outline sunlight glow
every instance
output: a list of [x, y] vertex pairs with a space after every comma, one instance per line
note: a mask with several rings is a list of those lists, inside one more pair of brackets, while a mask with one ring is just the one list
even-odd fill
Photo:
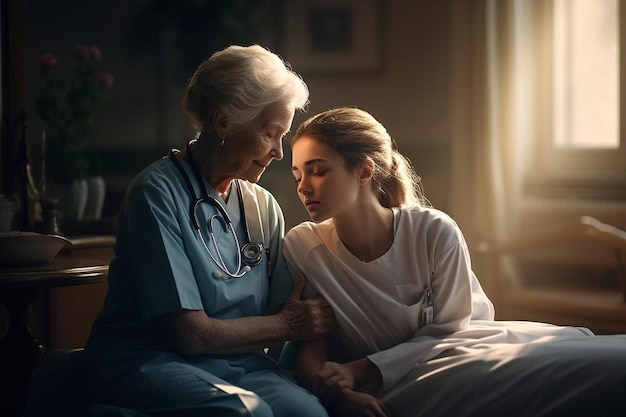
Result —
[[619, 25], [618, 0], [554, 0], [554, 103], [555, 107], [554, 122], [554, 137], [555, 145], [560, 148], [606, 148], [613, 149], [619, 147]]

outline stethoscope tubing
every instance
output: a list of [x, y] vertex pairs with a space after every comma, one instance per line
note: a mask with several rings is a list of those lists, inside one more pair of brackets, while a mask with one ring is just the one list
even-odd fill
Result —
[[[228, 276], [224, 277], [216, 271], [213, 275], [216, 278], [238, 278], [242, 277], [251, 269], [250, 266], [258, 265], [262, 259], [263, 250], [261, 244], [251, 243], [250, 239], [248, 227], [243, 204], [243, 198], [240, 186], [238, 182], [235, 183], [238, 195], [243, 224], [247, 242], [242, 248], [229, 215], [221, 203], [216, 199], [208, 194], [196, 163], [190, 151], [190, 147], [191, 141], [187, 145], [187, 150], [190, 160], [190, 164], [198, 182], [204, 192], [202, 197], [197, 196], [190, 179], [182, 165], [176, 156], [177, 150], [173, 149], [169, 151], [169, 156], [182, 176], [189, 190], [193, 202], [190, 206], [190, 217], [195, 231], [206, 252], [221, 271]], [[225, 232], [231, 231], [237, 247], [237, 270], [234, 272], [229, 270], [223, 259], [213, 232], [213, 222], [217, 218]], [[210, 238], [215, 250], [217, 259], [209, 249], [202, 235], [200, 225], [196, 215], [198, 206], [205, 202], [209, 203], [218, 210], [219, 216], [215, 214], [211, 216], [207, 223]], [[257, 255], [253, 257], [246, 256], [242, 257], [242, 252], [249, 252], [250, 244], [256, 247], [252, 249]]]

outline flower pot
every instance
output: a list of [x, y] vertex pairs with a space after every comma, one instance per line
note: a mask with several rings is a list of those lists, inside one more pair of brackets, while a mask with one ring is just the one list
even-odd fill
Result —
[[106, 185], [104, 179], [100, 176], [94, 176], [86, 179], [87, 187], [87, 199], [83, 217], [86, 220], [99, 220], [101, 217], [103, 207], [105, 199], [106, 189]]
[[82, 220], [87, 202], [88, 192], [87, 180], [75, 180], [71, 183], [60, 187], [60, 195], [61, 211], [63, 215], [78, 220]]

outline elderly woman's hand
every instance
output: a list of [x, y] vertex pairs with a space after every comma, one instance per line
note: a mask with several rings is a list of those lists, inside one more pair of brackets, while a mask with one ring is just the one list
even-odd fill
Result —
[[331, 332], [334, 321], [334, 315], [330, 306], [326, 300], [321, 297], [306, 300], [302, 300], [301, 298], [305, 285], [305, 277], [301, 274], [292, 293], [284, 305], [280, 313], [285, 322], [286, 334], [288, 340], [298, 341], [319, 339], [326, 336]]

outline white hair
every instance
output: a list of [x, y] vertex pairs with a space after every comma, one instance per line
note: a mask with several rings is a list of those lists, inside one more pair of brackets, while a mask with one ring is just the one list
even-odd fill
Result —
[[188, 82], [182, 100], [182, 105], [197, 132], [207, 132], [213, 130], [212, 121], [214, 112], [217, 108], [224, 112], [233, 126], [240, 127], [250, 123], [269, 105], [278, 102], [284, 102], [295, 110], [304, 111], [309, 102], [309, 90], [302, 77], [293, 71], [288, 63], [264, 47], [257, 45], [244, 47], [234, 45], [214, 53], [211, 57], [200, 65]]

